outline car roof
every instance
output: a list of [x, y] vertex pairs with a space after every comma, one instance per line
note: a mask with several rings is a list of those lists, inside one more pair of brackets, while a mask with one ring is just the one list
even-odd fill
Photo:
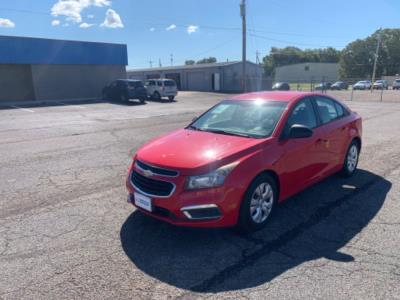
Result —
[[291, 102], [295, 101], [298, 99], [303, 97], [308, 96], [324, 95], [320, 93], [312, 92], [290, 91], [262, 91], [260, 92], [256, 92], [248, 93], [237, 95], [229, 99], [232, 100], [259, 100], [270, 101]]
[[115, 81], [130, 82], [141, 82], [141, 80], [129, 79], [118, 79]]
[[145, 80], [149, 81], [148, 80], [163, 81], [175, 81], [173, 79], [167, 78], [150, 78]]

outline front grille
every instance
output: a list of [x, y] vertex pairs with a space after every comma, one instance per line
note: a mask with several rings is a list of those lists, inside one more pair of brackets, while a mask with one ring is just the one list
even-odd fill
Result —
[[143, 170], [148, 170], [152, 172], [157, 175], [165, 176], [174, 177], [178, 176], [178, 172], [173, 170], [170, 170], [162, 168], [152, 166], [144, 163], [138, 160], [137, 159], [136, 164], [137, 166]]
[[170, 196], [172, 193], [174, 188], [174, 184], [170, 182], [163, 181], [149, 178], [144, 176], [133, 170], [131, 176], [131, 180], [134, 186], [142, 192], [151, 196], [166, 197]]

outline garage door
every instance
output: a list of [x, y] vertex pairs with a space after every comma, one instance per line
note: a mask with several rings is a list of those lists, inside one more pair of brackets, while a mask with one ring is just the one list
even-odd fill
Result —
[[6, 64], [0, 64], [0, 101], [16, 101], [31, 100], [35, 100], [33, 88], [32, 79], [31, 69], [30, 65]]
[[188, 90], [193, 91], [210, 91], [211, 89], [210, 83], [210, 79], [206, 77], [206, 76], [205, 72], [192, 72], [187, 74], [187, 82]]

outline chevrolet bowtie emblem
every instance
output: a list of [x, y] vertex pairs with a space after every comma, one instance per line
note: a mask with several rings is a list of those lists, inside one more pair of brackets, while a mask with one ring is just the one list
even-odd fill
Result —
[[143, 175], [147, 177], [151, 177], [155, 174], [150, 170], [142, 170]]

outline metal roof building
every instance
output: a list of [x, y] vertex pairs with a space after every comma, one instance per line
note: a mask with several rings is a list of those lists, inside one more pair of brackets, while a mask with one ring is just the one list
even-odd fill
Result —
[[[242, 70], [242, 63], [238, 61], [204, 64], [200, 64], [154, 68], [138, 69], [128, 70], [127, 73], [129, 79], [138, 79], [142, 80], [158, 78], [168, 78], [176, 80], [179, 90], [202, 91], [241, 92]], [[261, 86], [263, 70], [262, 66], [247, 61], [247, 87], [249, 91], [256, 91], [261, 90]]]
[[103, 87], [112, 80], [126, 77], [127, 53], [127, 45], [102, 43], [46, 39], [22, 37], [0, 36], [0, 101], [47, 100], [84, 99], [99, 98]]

